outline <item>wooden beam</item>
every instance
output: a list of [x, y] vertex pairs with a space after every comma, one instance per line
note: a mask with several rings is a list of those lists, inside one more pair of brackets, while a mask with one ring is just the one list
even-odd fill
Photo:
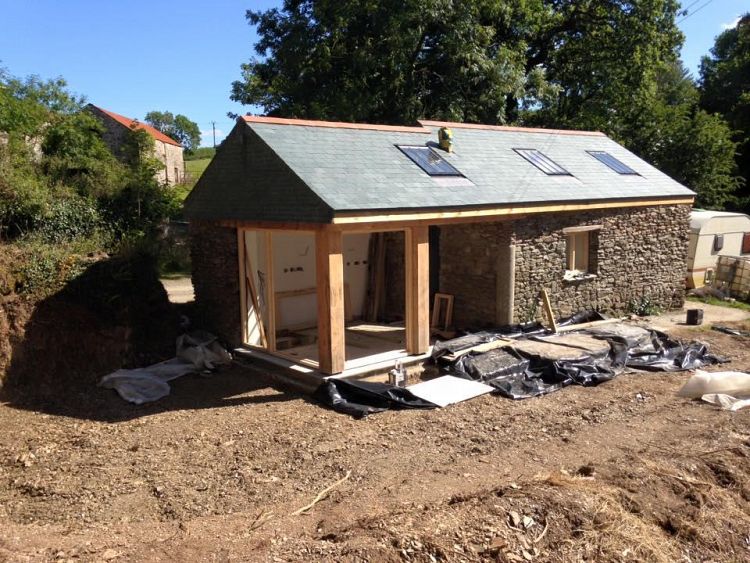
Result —
[[208, 220], [195, 220], [196, 223], [202, 223], [215, 225], [223, 227], [238, 228], [249, 230], [262, 230], [285, 231], [296, 232], [300, 231], [307, 232], [314, 232], [326, 226], [325, 223], [282, 222], [266, 221], [256, 221], [227, 219], [214, 221]]
[[345, 365], [345, 333], [343, 254], [343, 237], [341, 231], [329, 230], [321, 230], [316, 233], [316, 268], [317, 290], [319, 368], [323, 373], [332, 374], [343, 372]]
[[578, 226], [563, 228], [562, 231], [563, 234], [569, 234], [585, 232], [593, 231], [603, 229], [601, 224], [596, 225]]
[[477, 219], [540, 213], [581, 211], [601, 209], [643, 207], [682, 204], [691, 205], [694, 201], [693, 197], [663, 198], [623, 200], [607, 200], [595, 201], [521, 205], [515, 206], [502, 206], [468, 209], [459, 209], [435, 211], [371, 212], [338, 212], [333, 219], [333, 225], [348, 225], [355, 224], [404, 222], [427, 221], [431, 224], [440, 224], [458, 220], [465, 222], [471, 222]]
[[541, 294], [544, 309], [550, 325], [550, 327], [553, 333], [557, 333], [558, 330], [554, 315], [549, 298], [548, 294], [546, 289], [542, 289]]
[[429, 308], [429, 239], [427, 225], [407, 228], [405, 235], [406, 303], [406, 338], [407, 352], [411, 355], [424, 354], [429, 348], [430, 327]]
[[247, 322], [248, 312], [248, 308], [247, 304], [248, 300], [247, 291], [246, 266], [245, 238], [244, 231], [238, 227], [237, 231], [238, 265], [239, 283], [241, 334], [241, 343], [246, 344], [248, 340]]
[[266, 334], [268, 342], [268, 350], [272, 352], [276, 352], [276, 306], [274, 297], [275, 293], [274, 284], [274, 257], [272, 231], [265, 232], [266, 246], [266, 300], [268, 327]]

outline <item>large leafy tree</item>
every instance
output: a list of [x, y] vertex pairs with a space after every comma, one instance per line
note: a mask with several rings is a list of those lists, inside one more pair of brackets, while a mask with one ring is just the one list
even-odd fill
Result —
[[735, 139], [738, 143], [737, 162], [741, 176], [745, 179], [746, 188], [743, 192], [743, 208], [750, 210], [750, 13], [743, 16], [735, 27], [725, 31], [717, 37], [709, 56], [704, 57], [701, 64], [701, 104], [706, 111], [721, 115], [726, 119], [733, 130]]
[[408, 124], [421, 117], [494, 124], [510, 122], [559, 127], [602, 130], [699, 192], [699, 203], [717, 208], [731, 201], [736, 184], [731, 163], [732, 144], [726, 125], [718, 118], [699, 111], [696, 87], [678, 63], [677, 54], [683, 38], [674, 21], [680, 9], [677, 0], [471, 0], [456, 2], [447, 0], [285, 0], [281, 9], [247, 13], [248, 22], [257, 28], [256, 56], [243, 66], [241, 79], [233, 83], [231, 98], [244, 104], [260, 106], [265, 113], [276, 116]]
[[185, 116], [180, 114], [174, 115], [170, 112], [152, 111], [145, 115], [145, 121], [163, 133], [181, 143], [188, 151], [193, 151], [199, 147], [201, 134], [198, 125]]
[[549, 93], [541, 68], [526, 69], [526, 38], [519, 30], [525, 22], [534, 25], [534, 12], [543, 8], [539, 0], [521, 3], [502, 0], [472, 0], [461, 2], [442, 0], [286, 0], [282, 9], [246, 13], [248, 21], [257, 28], [260, 38], [255, 47], [257, 56], [242, 66], [242, 79], [233, 83], [231, 98], [242, 103], [259, 105], [270, 115], [393, 123], [411, 122], [422, 116], [493, 123], [506, 121], [505, 100], [509, 95], [517, 99], [543, 97]]

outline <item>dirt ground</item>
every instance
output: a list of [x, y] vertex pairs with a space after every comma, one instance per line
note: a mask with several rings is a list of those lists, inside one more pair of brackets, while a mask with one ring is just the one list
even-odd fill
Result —
[[[124, 403], [111, 391], [95, 388], [68, 388], [55, 400], [19, 396], [0, 406], [0, 561], [567, 561], [750, 561], [750, 410], [731, 413], [674, 396], [690, 374], [631, 372], [595, 388], [570, 387], [548, 396], [516, 402], [489, 395], [441, 410], [388, 412], [357, 420], [335, 413], [274, 382], [264, 371], [237, 366], [209, 378], [189, 376], [173, 382], [173, 393], [162, 401], [139, 407]], [[750, 340], [699, 328], [678, 327], [672, 332], [685, 339], [698, 338], [733, 361], [722, 369], [750, 370]], [[293, 515], [326, 488], [344, 479], [306, 513]]]

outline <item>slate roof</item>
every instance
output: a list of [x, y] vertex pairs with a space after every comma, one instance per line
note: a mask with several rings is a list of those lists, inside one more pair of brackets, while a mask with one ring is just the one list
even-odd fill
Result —
[[92, 106], [119, 123], [130, 129], [134, 128], [140, 130], [144, 130], [156, 140], [169, 144], [181, 147], [182, 145], [177, 141], [168, 136], [147, 123], [143, 123], [137, 120], [129, 118], [97, 106]]
[[[255, 170], [246, 157], [243, 162], [222, 158], [223, 145], [211, 165], [216, 170], [202, 178], [188, 200], [187, 214], [194, 218], [221, 219], [327, 221], [336, 212], [403, 210], [479, 207], [522, 204], [667, 197], [690, 197], [695, 194], [601, 133], [483, 126], [425, 121], [418, 127], [391, 127], [250, 117], [239, 119], [232, 135], [245, 137], [243, 145], [249, 151], [256, 151], [259, 143], [276, 157], [286, 170], [284, 183], [262, 180], [267, 189], [250, 200], [237, 191], [253, 190], [253, 182], [274, 170]], [[446, 124], [453, 129], [454, 152], [449, 154], [436, 148], [437, 152], [463, 174], [467, 180], [430, 177], [399, 150], [396, 145], [436, 145], [438, 128]], [[573, 174], [569, 176], [548, 176], [515, 152], [515, 148], [536, 148]], [[318, 201], [317, 216], [302, 217], [294, 208], [286, 212], [271, 208], [294, 204], [294, 195], [309, 191]], [[588, 150], [605, 151], [636, 171], [639, 175], [620, 175], [589, 154]], [[241, 167], [245, 170], [242, 181], [229, 169]], [[233, 176], [234, 182], [223, 181], [222, 176]]]

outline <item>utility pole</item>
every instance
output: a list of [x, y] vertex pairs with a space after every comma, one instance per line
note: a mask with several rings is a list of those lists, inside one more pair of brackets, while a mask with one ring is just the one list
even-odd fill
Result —
[[215, 125], [215, 121], [212, 121], [213, 140], [213, 147], [216, 148], [216, 140]]

